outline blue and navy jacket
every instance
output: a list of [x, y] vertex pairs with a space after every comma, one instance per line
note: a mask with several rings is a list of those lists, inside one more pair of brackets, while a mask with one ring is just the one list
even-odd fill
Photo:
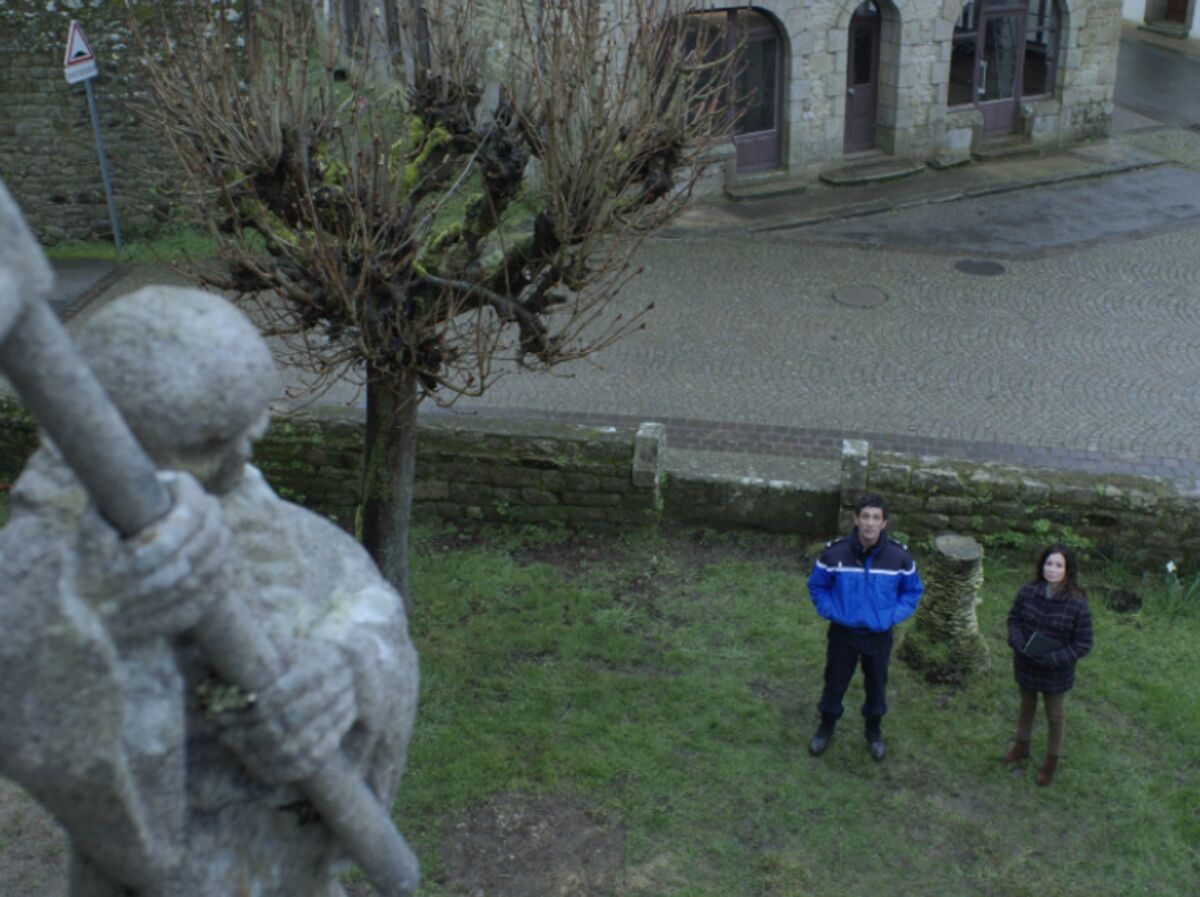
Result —
[[850, 629], [865, 632], [885, 632], [914, 613], [923, 591], [923, 585], [912, 557], [905, 546], [891, 540], [885, 528], [876, 544], [867, 551], [861, 546], [856, 528], [850, 535], [829, 543], [816, 562], [808, 581], [808, 590], [817, 612], [823, 618]]

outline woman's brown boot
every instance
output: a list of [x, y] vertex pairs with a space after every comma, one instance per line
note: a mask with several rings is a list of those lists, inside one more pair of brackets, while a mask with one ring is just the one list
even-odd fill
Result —
[[1001, 761], [1008, 765], [1015, 765], [1030, 755], [1030, 740], [1013, 740], [1012, 745], [1006, 754], [1002, 756]]
[[1055, 755], [1047, 754], [1042, 765], [1039, 770], [1036, 777], [1036, 784], [1043, 787], [1052, 783], [1059, 757]]

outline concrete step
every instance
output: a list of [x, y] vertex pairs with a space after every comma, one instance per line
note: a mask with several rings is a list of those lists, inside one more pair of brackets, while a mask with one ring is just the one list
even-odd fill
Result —
[[1041, 150], [1025, 137], [1006, 137], [987, 141], [976, 147], [972, 148], [971, 155], [975, 160], [986, 161], [1024, 156], [1030, 156], [1041, 155]]
[[1142, 23], [1137, 26], [1138, 30], [1173, 38], [1184, 40], [1188, 38], [1189, 30], [1185, 24], [1164, 20]]
[[887, 159], [883, 161], [874, 161], [850, 164], [841, 168], [826, 172], [819, 175], [822, 181], [833, 186], [858, 186], [897, 180], [921, 173], [925, 168], [924, 163], [911, 160], [899, 160]]
[[738, 201], [756, 200], [805, 192], [808, 185], [805, 180], [777, 174], [762, 176], [747, 176], [739, 179], [738, 183], [725, 187], [725, 194], [731, 199]]

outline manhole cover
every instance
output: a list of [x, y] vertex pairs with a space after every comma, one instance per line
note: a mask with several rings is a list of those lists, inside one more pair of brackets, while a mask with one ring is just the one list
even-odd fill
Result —
[[1006, 269], [1003, 265], [995, 261], [971, 259], [964, 259], [955, 263], [954, 267], [959, 271], [967, 274], [979, 276], [997, 276], [1005, 273]]
[[833, 300], [844, 306], [858, 308], [870, 308], [878, 306], [886, 302], [888, 297], [883, 291], [875, 287], [867, 286], [850, 286], [837, 289], [833, 293]]

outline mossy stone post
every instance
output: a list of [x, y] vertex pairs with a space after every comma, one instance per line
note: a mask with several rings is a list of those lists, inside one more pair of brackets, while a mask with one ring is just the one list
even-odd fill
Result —
[[927, 681], [959, 683], [967, 674], [988, 668], [990, 662], [986, 644], [979, 630], [976, 612], [983, 580], [982, 547], [974, 539], [956, 534], [943, 534], [934, 539], [934, 552], [926, 564], [926, 589], [912, 626], [906, 633], [900, 646], [899, 656], [912, 667], [924, 673]]

